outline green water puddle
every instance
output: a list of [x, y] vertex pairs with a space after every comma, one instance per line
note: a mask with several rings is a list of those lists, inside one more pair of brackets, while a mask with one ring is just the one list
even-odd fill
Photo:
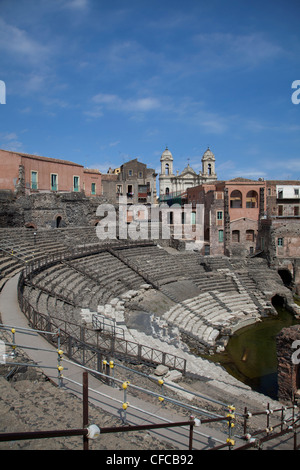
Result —
[[[211, 361], [220, 363], [230, 374], [242, 382], [248, 385], [254, 390], [264, 394], [272, 398], [277, 398], [277, 365], [276, 342], [276, 336], [282, 329], [299, 323], [288, 310], [282, 307], [276, 306], [278, 316], [268, 318], [257, 324], [245, 328], [235, 333], [230, 339], [224, 353], [214, 355], [207, 357]], [[296, 302], [300, 305], [299, 301]]]

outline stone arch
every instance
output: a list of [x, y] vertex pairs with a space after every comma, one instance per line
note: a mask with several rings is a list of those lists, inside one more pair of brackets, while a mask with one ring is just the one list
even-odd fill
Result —
[[284, 297], [278, 294], [275, 294], [272, 298], [271, 300], [272, 304], [275, 308], [277, 306], [281, 307], [284, 306], [285, 302], [285, 301]]
[[25, 228], [29, 229], [33, 229], [36, 230], [37, 228], [36, 224], [32, 222], [31, 223], [27, 223], [25, 224]]
[[240, 241], [240, 231], [238, 230], [232, 230], [232, 242], [236, 242], [239, 243]]
[[283, 282], [286, 287], [291, 287], [293, 279], [293, 277], [289, 269], [278, 269], [278, 273], [280, 276]]
[[242, 208], [242, 193], [238, 190], [233, 190], [230, 195], [230, 207], [233, 208]]
[[59, 214], [56, 218], [55, 223], [55, 228], [60, 228], [62, 226], [63, 220], [62, 216], [60, 215]]
[[246, 195], [246, 208], [257, 208], [258, 206], [258, 194], [256, 191], [252, 190], [250, 190]]

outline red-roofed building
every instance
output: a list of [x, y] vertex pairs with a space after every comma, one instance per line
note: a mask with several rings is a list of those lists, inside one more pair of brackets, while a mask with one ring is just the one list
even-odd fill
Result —
[[237, 178], [232, 180], [200, 185], [196, 187], [187, 189], [187, 202], [194, 206], [197, 204], [204, 204], [205, 208], [205, 220], [204, 233], [206, 246], [209, 246], [209, 252], [213, 255], [242, 255], [251, 254], [261, 249], [260, 242], [258, 235], [260, 218], [264, 216], [266, 208], [265, 193], [265, 181], [257, 181], [241, 178]]
[[81, 165], [76, 163], [64, 160], [3, 150], [0, 150], [0, 189], [22, 194], [29, 194], [37, 192], [84, 192], [86, 196], [102, 195], [101, 174], [99, 170], [87, 169]]

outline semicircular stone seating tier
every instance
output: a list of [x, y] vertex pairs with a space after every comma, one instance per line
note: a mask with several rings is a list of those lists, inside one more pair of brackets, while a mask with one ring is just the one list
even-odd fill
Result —
[[[108, 250], [64, 261], [48, 267], [33, 276], [24, 288], [24, 296], [38, 311], [55, 316], [60, 315], [70, 321], [82, 321], [80, 311], [85, 308], [97, 312], [99, 306], [108, 304], [117, 297], [121, 297], [129, 291], [141, 289], [147, 278], [166, 295], [170, 295], [166, 288], [173, 283], [187, 279], [197, 287], [199, 294], [182, 301], [172, 297], [176, 305], [162, 315], [170, 325], [175, 325], [184, 333], [210, 347], [214, 345], [220, 334], [231, 332], [240, 326], [258, 320], [266, 304], [263, 294], [257, 289], [257, 285], [243, 261], [234, 262], [224, 257], [203, 257], [198, 253], [182, 252], [173, 255], [157, 245], [141, 246], [137, 243], [129, 247], [115, 241], [112, 253]], [[35, 236], [32, 230], [24, 229], [8, 231], [0, 228], [0, 241], [2, 274], [10, 258], [13, 262], [10, 268], [12, 273], [23, 268], [26, 262], [49, 253], [63, 253], [77, 246], [92, 246], [99, 243], [94, 228], [74, 228], [38, 231]], [[253, 271], [256, 265], [253, 259]], [[12, 257], [8, 251], [14, 252]]]

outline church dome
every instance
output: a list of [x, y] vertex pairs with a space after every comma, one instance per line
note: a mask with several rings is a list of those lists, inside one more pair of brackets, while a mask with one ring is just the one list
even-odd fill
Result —
[[161, 159], [170, 159], [174, 160], [173, 159], [172, 153], [168, 150], [167, 146], [165, 150], [162, 154]]
[[205, 152], [203, 156], [202, 160], [215, 160], [215, 156], [214, 155], [209, 148], [208, 146], [208, 148]]

